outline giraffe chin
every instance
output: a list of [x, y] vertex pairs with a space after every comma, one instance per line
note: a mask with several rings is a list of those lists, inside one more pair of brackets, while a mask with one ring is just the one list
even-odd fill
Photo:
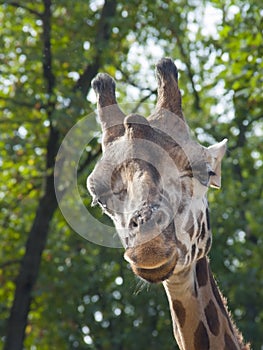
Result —
[[153, 268], [141, 268], [131, 263], [131, 266], [134, 273], [141, 278], [151, 283], [159, 283], [167, 279], [172, 275], [176, 265], [178, 259], [176, 254], [175, 254], [171, 256], [171, 258], [161, 265], [157, 267]]

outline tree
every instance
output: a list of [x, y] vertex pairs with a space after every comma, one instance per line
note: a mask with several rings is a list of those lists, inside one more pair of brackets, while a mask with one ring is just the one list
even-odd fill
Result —
[[[227, 199], [222, 192], [219, 197], [220, 213], [216, 212], [218, 224], [222, 225], [217, 231], [222, 231], [223, 226], [227, 234], [216, 237], [216, 244], [224, 247], [224, 258], [221, 262], [220, 272], [231, 271], [229, 278], [220, 278], [224, 287], [230, 290], [230, 300], [235, 300], [236, 305], [230, 304], [242, 330], [250, 338], [255, 349], [262, 346], [260, 335], [262, 324], [262, 271], [259, 267], [261, 263], [262, 243], [260, 228], [262, 221], [258, 211], [263, 202], [262, 191], [262, 120], [263, 115], [262, 110], [262, 82], [263, 67], [261, 58], [263, 53], [262, 38], [262, 22], [260, 16], [260, 5], [256, 0], [247, 5], [243, 2], [237, 2], [235, 7], [225, 5], [222, 9], [223, 16], [222, 20], [223, 24], [219, 33], [221, 38], [215, 45], [218, 51], [217, 66], [226, 65], [225, 69], [218, 74], [219, 81], [224, 81], [224, 88], [226, 96], [231, 105], [225, 107], [226, 120], [216, 126], [217, 132], [229, 134], [229, 148], [226, 167], [227, 177], [226, 190], [228, 194]], [[248, 290], [254, 291], [257, 303], [252, 303]]]
[[[149, 69], [163, 55], [174, 57], [181, 72], [180, 76], [185, 114], [200, 140], [205, 143], [229, 137], [229, 152], [224, 167], [222, 191], [210, 193], [214, 238], [211, 259], [224, 293], [228, 295], [234, 317], [255, 349], [262, 346], [260, 331], [262, 327], [262, 240], [260, 236], [262, 197], [262, 92], [262, 27], [260, 2], [253, 0], [249, 4], [236, 0], [230, 4], [219, 0], [212, 0], [198, 7], [192, 1], [109, 1], [101, 2], [81, 0], [73, 4], [69, 1], [38, 0], [34, 2], [1, 1], [0, 15], [3, 22], [0, 38], [1, 46], [0, 108], [2, 112], [0, 137], [2, 178], [0, 190], [1, 206], [2, 248], [0, 252], [0, 308], [2, 316], [0, 322], [0, 340], [8, 350], [25, 348], [50, 349], [54, 348], [127, 349], [153, 347], [170, 349], [173, 342], [167, 302], [161, 288], [157, 286], [148, 287], [136, 297], [136, 281], [122, 259], [120, 251], [94, 245], [77, 236], [66, 224], [57, 207], [53, 183], [55, 157], [63, 137], [75, 123], [94, 109], [90, 85], [92, 78], [100, 71], [109, 72], [118, 82], [119, 102], [155, 101], [155, 84]], [[88, 207], [91, 201], [85, 190], [85, 180], [100, 152], [99, 137], [95, 137], [87, 151], [83, 153], [79, 174], [79, 189]], [[208, 33], [203, 24], [209, 11], [216, 11], [218, 29], [210, 22], [214, 32]], [[146, 114], [150, 106], [138, 104], [138, 108]], [[97, 208], [93, 215], [102, 216]]]
[[[22, 101], [22, 97], [29, 87], [30, 75], [25, 74], [15, 75], [15, 81], [18, 86], [16, 92], [8, 91], [19, 106], [36, 109], [45, 117], [37, 116], [48, 129], [45, 150], [41, 150], [35, 152], [45, 153], [45, 163], [42, 184], [44, 188], [40, 194], [39, 201], [36, 206], [35, 213], [25, 246], [25, 252], [21, 260], [20, 269], [16, 282], [15, 293], [8, 324], [5, 349], [16, 349], [21, 348], [25, 333], [26, 325], [32, 294], [32, 290], [37, 278], [42, 254], [45, 246], [51, 220], [57, 207], [54, 185], [54, 170], [55, 158], [62, 134], [56, 121], [60, 113], [55, 113], [56, 103], [59, 99], [59, 92], [56, 92], [57, 85], [54, 71], [56, 64], [51, 49], [51, 27], [52, 5], [50, 0], [45, 0], [34, 9], [12, 2], [8, 3], [16, 8], [16, 14], [20, 15], [17, 26], [25, 33], [29, 33], [29, 38], [24, 36], [16, 41], [9, 42], [8, 37], [5, 39], [9, 50], [13, 48], [14, 65], [17, 58], [14, 52], [17, 52], [18, 60], [27, 61], [35, 54], [42, 66], [42, 80], [39, 74], [39, 69], [36, 64], [35, 72], [38, 77], [35, 89], [39, 92], [31, 96], [28, 102]], [[94, 51], [95, 55], [93, 63], [86, 67], [71, 90], [77, 97], [81, 94], [84, 99], [89, 88], [92, 78], [97, 74], [102, 54], [101, 48], [95, 46]], [[114, 15], [116, 8], [116, 1], [106, 1], [101, 12], [96, 35], [100, 45], [107, 45], [111, 31], [110, 20]], [[42, 60], [39, 56], [38, 47], [34, 45], [34, 37], [40, 35], [42, 43]], [[17, 136], [23, 139], [28, 130], [25, 126], [19, 126]], [[79, 110], [80, 106], [74, 100], [69, 102], [70, 106], [77, 114], [81, 114]], [[7, 32], [11, 36], [14, 29], [8, 21]], [[12, 112], [7, 105], [3, 112], [9, 113], [12, 121]], [[13, 151], [22, 149], [21, 144], [14, 144]], [[23, 41], [28, 41], [25, 46], [29, 51], [23, 51]], [[34, 19], [23, 16], [27, 12], [32, 15]], [[42, 33], [36, 30], [37, 25], [42, 27]], [[5, 102], [11, 102], [4, 95]], [[34, 164], [34, 159], [30, 160], [29, 164]], [[6, 71], [7, 75], [10, 80], [10, 72]], [[18, 121], [21, 115], [17, 114]], [[35, 50], [31, 51], [31, 45]], [[21, 174], [25, 173], [22, 168]]]

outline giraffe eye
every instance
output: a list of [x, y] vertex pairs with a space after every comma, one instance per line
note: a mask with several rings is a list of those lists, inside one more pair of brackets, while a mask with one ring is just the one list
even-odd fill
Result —
[[192, 165], [192, 171], [193, 177], [195, 177], [202, 185], [207, 186], [209, 185], [209, 180], [211, 176], [215, 176], [216, 174], [210, 167], [207, 163], [203, 162], [197, 162]]
[[127, 193], [127, 189], [126, 188], [122, 188], [120, 189], [119, 189], [115, 191], [113, 191], [113, 194], [121, 199], [121, 200], [125, 198], [123, 197], [125, 197]]
[[215, 176], [217, 174], [213, 171], [211, 169], [208, 173], [209, 177], [211, 176]]
[[115, 195], [118, 195], [124, 192], [125, 190], [126, 192], [125, 188], [120, 188], [113, 191], [114, 196]]

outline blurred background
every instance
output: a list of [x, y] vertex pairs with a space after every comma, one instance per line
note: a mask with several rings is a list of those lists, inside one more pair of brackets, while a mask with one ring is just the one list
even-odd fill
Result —
[[[227, 298], [233, 317], [247, 341], [251, 341], [253, 350], [263, 350], [263, 247], [262, 243], [263, 209], [263, 12], [261, 0], [180, 0], [176, 1], [64, 0], [4, 1], [0, 0], [0, 205], [0, 347], [6, 350], [87, 349], [109, 350], [176, 349], [166, 296], [161, 285], [144, 285], [135, 277], [122, 257], [122, 249], [107, 248], [91, 243], [80, 236], [69, 227], [58, 207], [54, 189], [54, 165], [59, 146], [71, 127], [96, 109], [94, 94], [91, 90], [91, 81], [98, 72], [106, 72], [114, 77], [117, 83], [117, 97], [121, 104], [135, 103], [138, 110], [146, 116], [156, 99], [155, 63], [163, 56], [173, 57], [179, 71], [184, 113], [195, 136], [203, 145], [207, 146], [226, 137], [229, 141], [227, 154], [223, 162], [221, 191], [210, 190], [209, 197], [213, 235], [213, 245], [210, 257], [213, 271], [223, 293]], [[89, 209], [90, 199], [86, 189], [86, 179], [100, 155], [100, 128], [89, 132], [94, 134], [92, 140], [83, 151], [78, 171], [78, 185], [85, 204]], [[98, 207], [92, 213], [101, 220], [106, 220]]]

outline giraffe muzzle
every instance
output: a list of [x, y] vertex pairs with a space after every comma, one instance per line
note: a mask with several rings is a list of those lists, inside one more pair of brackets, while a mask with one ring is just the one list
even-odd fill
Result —
[[168, 278], [173, 272], [177, 263], [179, 255], [174, 232], [175, 232], [174, 222], [172, 221], [163, 231], [159, 232], [153, 230], [149, 232], [138, 232], [135, 237], [131, 237], [131, 243], [132, 238], [136, 244], [126, 244], [126, 248], [124, 257], [130, 264], [134, 273], [140, 277], [152, 283], [158, 283]]

